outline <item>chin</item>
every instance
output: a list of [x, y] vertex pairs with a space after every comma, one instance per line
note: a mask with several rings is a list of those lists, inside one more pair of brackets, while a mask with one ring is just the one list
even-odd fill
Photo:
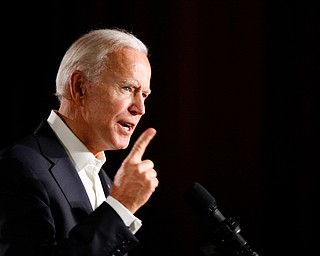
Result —
[[126, 149], [129, 145], [130, 140], [124, 140], [126, 141], [122, 140], [124, 141], [118, 141], [116, 144], [116, 148], [119, 149]]

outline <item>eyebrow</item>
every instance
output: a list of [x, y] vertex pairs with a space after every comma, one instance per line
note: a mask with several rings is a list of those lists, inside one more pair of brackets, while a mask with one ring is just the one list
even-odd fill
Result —
[[[123, 80], [120, 84], [121, 85], [127, 86], [129, 87], [140, 88], [143, 86], [139, 85], [138, 81], [134, 80]], [[144, 93], [150, 95], [151, 93], [151, 89], [150, 89], [146, 91], [144, 91], [140, 90]]]

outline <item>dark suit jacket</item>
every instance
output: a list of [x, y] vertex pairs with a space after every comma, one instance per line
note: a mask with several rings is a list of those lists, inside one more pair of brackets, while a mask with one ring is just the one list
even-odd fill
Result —
[[[58, 256], [95, 256], [124, 255], [138, 244], [138, 240], [125, 225], [117, 213], [105, 202], [93, 212], [88, 196], [76, 170], [66, 152], [45, 119], [35, 132], [31, 135], [0, 152], [0, 256], [29, 256], [33, 255]], [[107, 186], [111, 181], [102, 169], [100, 175], [106, 195], [109, 193]]]

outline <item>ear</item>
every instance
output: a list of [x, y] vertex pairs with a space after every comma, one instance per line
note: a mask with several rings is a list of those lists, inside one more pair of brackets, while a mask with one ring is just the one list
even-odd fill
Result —
[[79, 105], [82, 105], [82, 101], [85, 93], [85, 81], [86, 81], [83, 75], [80, 71], [76, 71], [71, 75], [70, 84], [70, 92], [72, 101]]

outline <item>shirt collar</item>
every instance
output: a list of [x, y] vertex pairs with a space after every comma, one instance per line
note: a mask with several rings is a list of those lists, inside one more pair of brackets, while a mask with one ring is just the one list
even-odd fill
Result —
[[99, 170], [106, 161], [104, 152], [102, 150], [96, 158], [86, 147], [76, 136], [58, 115], [55, 110], [51, 110], [51, 112], [47, 120], [49, 124], [65, 148], [73, 163], [75, 167], [78, 172], [88, 165], [93, 163], [99, 166]]

